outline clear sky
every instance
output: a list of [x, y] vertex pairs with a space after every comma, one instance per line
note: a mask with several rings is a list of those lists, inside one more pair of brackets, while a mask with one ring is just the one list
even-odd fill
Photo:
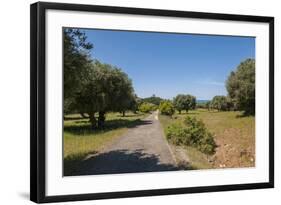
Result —
[[85, 31], [89, 42], [93, 43], [94, 47], [91, 54], [93, 58], [100, 60], [102, 62], [111, 64], [121, 68], [132, 79], [134, 88], [136, 93], [139, 97], [149, 97], [154, 94], [162, 98], [171, 99], [177, 94], [193, 94], [197, 99], [204, 100], [209, 100], [216, 95], [226, 95], [225, 82], [229, 73], [237, 67], [240, 62], [248, 58], [255, 58], [255, 38], [247, 37], [241, 37], [206, 35], [175, 34], [148, 32], [115, 31], [90, 29]]

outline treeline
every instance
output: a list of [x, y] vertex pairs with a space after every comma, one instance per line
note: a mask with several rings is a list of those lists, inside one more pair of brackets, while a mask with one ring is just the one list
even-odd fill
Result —
[[[63, 33], [64, 35], [64, 114], [75, 113], [79, 113], [83, 116], [89, 116], [93, 128], [102, 127], [105, 121], [105, 116], [107, 112], [119, 112], [125, 115], [125, 111], [130, 110], [134, 111], [149, 112], [159, 109], [162, 114], [169, 115], [173, 115], [176, 110], [180, 113], [184, 111], [188, 112], [189, 110], [196, 109], [196, 98], [189, 94], [180, 94], [175, 96], [173, 100], [166, 100], [154, 95], [148, 98], [138, 98], [134, 91], [132, 82], [128, 75], [119, 68], [115, 66], [101, 62], [91, 57], [91, 53], [94, 45], [87, 41], [87, 36], [78, 29], [64, 29]], [[255, 114], [255, 59], [247, 59], [239, 65], [235, 72], [231, 72], [226, 82], [226, 87], [228, 92], [228, 96], [215, 96], [213, 100], [206, 105], [208, 109], [229, 110], [242, 110], [246, 114]]]
[[[245, 115], [255, 115], [255, 59], [247, 59], [240, 63], [236, 70], [231, 72], [227, 79], [225, 84], [228, 94], [227, 96], [214, 96], [212, 100], [204, 103], [197, 103], [195, 97], [189, 94], [185, 95], [181, 94], [177, 95], [172, 101], [166, 101], [162, 106], [164, 109], [162, 113], [172, 115], [176, 109], [180, 114], [184, 109], [187, 113], [190, 110], [198, 108], [205, 108], [209, 110], [215, 109], [219, 111], [243, 111]], [[159, 108], [161, 112], [161, 107], [159, 107]], [[165, 111], [169, 109], [169, 112]]]
[[163, 102], [164, 99], [160, 97], [158, 97], [154, 94], [150, 97], [140, 99], [141, 102], [145, 102], [153, 104], [157, 106], [159, 106], [162, 100]]
[[235, 111], [237, 110], [234, 106], [233, 102], [229, 97], [225, 96], [214, 96], [212, 100], [207, 102], [199, 103], [195, 106], [198, 108], [202, 108], [210, 110], [227, 111]]
[[150, 97], [144, 98], [137, 98], [137, 111], [144, 112], [142, 113], [147, 113], [157, 110], [160, 104], [164, 99], [161, 98], [156, 96], [154, 94]]
[[139, 101], [138, 109], [139, 111], [147, 113], [159, 109], [160, 113], [166, 115], [173, 115], [177, 109], [180, 114], [184, 109], [187, 113], [190, 109], [191, 110], [196, 108], [196, 97], [188, 94], [187, 95], [181, 94], [179, 94], [172, 100], [163, 99], [154, 95], [152, 97], [141, 99]]
[[195, 97], [191, 95], [178, 94], [173, 100], [169, 100], [158, 97], [154, 95], [150, 97], [141, 99], [140, 98], [136, 101], [138, 102], [137, 110], [142, 112], [147, 113], [154, 111], [158, 109], [162, 113], [160, 114], [169, 115], [173, 115], [177, 109], [180, 114], [182, 110], [188, 111], [196, 108], [196, 97]]

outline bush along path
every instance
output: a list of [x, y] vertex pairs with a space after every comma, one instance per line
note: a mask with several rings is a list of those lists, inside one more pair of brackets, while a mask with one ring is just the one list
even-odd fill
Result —
[[212, 168], [212, 163], [210, 163], [213, 156], [215, 154], [217, 145], [216, 145], [213, 133], [209, 132], [209, 131], [203, 122], [194, 117], [177, 115], [172, 117], [170, 116], [160, 115], [160, 120], [165, 132], [166, 137], [173, 152], [175, 156], [177, 162], [177, 166], [187, 170], [194, 169], [205, 169]]
[[180, 169], [177, 165], [175, 159], [165, 138], [164, 133], [158, 118], [158, 111], [154, 111], [151, 115], [144, 119], [142, 121], [137, 127], [131, 128], [129, 130], [126, 134], [100, 152], [94, 154], [90, 154], [78, 164], [72, 172], [65, 175], [84, 175], [103, 174], [126, 173], [140, 172], [163, 171], [179, 170]]
[[203, 153], [210, 155], [214, 154], [215, 152], [216, 145], [214, 139], [212, 135], [206, 128], [203, 122], [194, 118], [188, 116], [184, 119], [183, 124], [183, 125], [176, 123], [169, 125], [166, 130], [168, 140], [172, 143], [176, 145], [182, 145], [191, 146], [196, 148]]

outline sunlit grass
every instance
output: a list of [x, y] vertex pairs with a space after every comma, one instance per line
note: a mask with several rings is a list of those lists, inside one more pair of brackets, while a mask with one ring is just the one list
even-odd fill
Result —
[[200, 168], [211, 167], [209, 166], [218, 167], [250, 167], [255, 166], [255, 117], [251, 116], [242, 116], [242, 112], [236, 111], [222, 112], [214, 111], [210, 111], [203, 109], [196, 110], [192, 110], [187, 113], [179, 114], [175, 114], [172, 118], [165, 116], [160, 116], [160, 120], [163, 126], [163, 127], [167, 127], [170, 123], [178, 122], [176, 123], [182, 123], [183, 119], [188, 115], [202, 120], [210, 132], [214, 134], [215, 141], [218, 146], [215, 155], [209, 159], [193, 148], [187, 148], [187, 152], [191, 161], [192, 161], [194, 167]]

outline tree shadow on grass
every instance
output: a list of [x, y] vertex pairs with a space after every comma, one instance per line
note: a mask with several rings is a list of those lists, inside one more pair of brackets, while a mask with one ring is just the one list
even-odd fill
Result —
[[67, 121], [78, 120], [88, 119], [90, 118], [86, 117], [85, 118], [81, 116], [73, 116], [75, 117], [69, 116], [64, 116], [64, 120]]
[[103, 128], [95, 129], [92, 128], [89, 122], [82, 121], [82, 122], [76, 125], [65, 125], [64, 127], [64, 131], [68, 132], [75, 135], [81, 135], [97, 133], [102, 133], [116, 129], [121, 128], [132, 128], [143, 125], [148, 125], [152, 123], [152, 121], [150, 120], [142, 120], [138, 119], [134, 120], [120, 119], [113, 119], [115, 120], [110, 120], [106, 121], [104, 126]]
[[[159, 161], [159, 157], [157, 155], [144, 153], [142, 149], [132, 150], [124, 150], [115, 150], [99, 154], [95, 153], [91, 154], [87, 153], [87, 154], [68, 157], [64, 158], [64, 176], [94, 175], [103, 174], [110, 174], [131, 173], [148, 172], [163, 171], [167, 171], [186, 170], [188, 166], [176, 166], [172, 164], [164, 164]], [[192, 169], [189, 165], [187, 169]]]
[[200, 113], [196, 112], [187, 112], [189, 113], [185, 113], [183, 114], [187, 116], [194, 115], [198, 115]]
[[141, 113], [136, 113], [138, 114], [125, 114], [125, 116], [121, 115], [123, 114], [117, 115], [117, 117], [122, 117], [123, 118], [130, 117], [128, 118], [133, 117], [139, 117], [145, 115]]
[[243, 112], [241, 113], [236, 115], [236, 119], [237, 118], [251, 117], [252, 116], [253, 117], [256, 115], [252, 114], [251, 114]]

